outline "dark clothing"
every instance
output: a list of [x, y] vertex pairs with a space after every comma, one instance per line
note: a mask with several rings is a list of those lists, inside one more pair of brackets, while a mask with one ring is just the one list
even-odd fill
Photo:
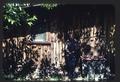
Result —
[[67, 47], [65, 49], [65, 57], [66, 69], [68, 72], [69, 79], [70, 78], [71, 78], [75, 75], [73, 74], [74, 72], [74, 71], [79, 59], [79, 54], [80, 56], [79, 51], [79, 44], [76, 40], [72, 39], [68, 39], [70, 40], [67, 40], [66, 45]]

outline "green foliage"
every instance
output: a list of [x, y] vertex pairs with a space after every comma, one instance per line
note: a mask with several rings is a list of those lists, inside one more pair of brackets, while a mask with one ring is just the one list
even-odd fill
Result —
[[56, 7], [57, 7], [58, 4], [52, 3], [54, 4], [42, 3], [41, 4], [37, 4], [33, 6], [39, 6], [45, 8], [49, 10], [51, 10]]
[[[8, 3], [4, 5], [4, 17], [3, 21], [6, 22], [4, 24], [4, 28], [10, 29], [9, 28], [10, 25], [19, 26], [23, 25], [23, 21], [25, 25], [26, 23], [30, 28], [33, 24], [37, 19], [38, 18], [34, 15], [31, 15], [26, 12], [23, 7], [29, 7], [29, 4], [20, 4]], [[40, 6], [48, 9], [49, 10], [50, 10], [57, 6], [57, 4], [53, 4], [41, 3], [42, 4], [37, 4], [34, 6]]]
[[9, 25], [14, 25], [18, 26], [22, 25], [21, 21], [24, 21], [22, 22], [27, 23], [30, 27], [34, 24], [32, 23], [37, 20], [37, 17], [34, 15], [32, 16], [27, 13], [24, 9], [23, 7], [22, 9], [22, 7], [18, 5], [10, 4], [9, 3], [5, 5], [4, 8], [4, 17], [3, 21], [7, 22], [6, 23], [5, 25], [7, 25], [4, 27], [9, 27]]
[[57, 6], [57, 4], [46, 4], [44, 3], [39, 5], [42, 7], [44, 7], [48, 9], [49, 10], [50, 10]]

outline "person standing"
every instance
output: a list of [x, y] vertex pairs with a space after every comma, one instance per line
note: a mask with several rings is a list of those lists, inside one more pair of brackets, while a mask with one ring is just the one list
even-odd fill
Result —
[[78, 41], [74, 38], [73, 33], [74, 32], [70, 32], [69, 34], [69, 38], [67, 40], [65, 44], [65, 57], [66, 69], [68, 73], [68, 77], [71, 79], [75, 78], [74, 77], [74, 71], [79, 59], [78, 60], [79, 56], [78, 58], [79, 54], [80, 53], [78, 53], [80, 49], [78, 48], [80, 48], [79, 45]]

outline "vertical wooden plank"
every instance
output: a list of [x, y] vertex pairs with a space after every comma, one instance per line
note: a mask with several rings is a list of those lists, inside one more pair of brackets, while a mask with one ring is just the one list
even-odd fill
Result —
[[52, 52], [53, 54], [52, 45], [51, 38], [51, 34], [52, 33], [48, 32], [48, 40], [51, 44], [49, 48], [50, 57], [51, 59], [51, 64], [52, 62], [52, 54], [53, 56]]
[[[55, 48], [56, 52], [56, 55], [55, 53], [57, 60], [60, 60], [58, 58], [59, 53], [58, 55], [58, 40], [56, 36], [56, 50]], [[57, 62], [59, 61], [55, 61]], [[57, 37], [57, 34], [56, 35]], [[57, 64], [58, 64], [59, 63], [57, 63]]]
[[54, 54], [53, 58], [54, 64], [55, 62], [55, 58], [56, 50], [55, 52], [56, 46], [55, 37], [55, 33], [53, 33], [53, 37], [54, 37], [53, 41], [54, 49], [53, 48], [54, 51], [53, 56]]
[[61, 61], [61, 57], [62, 53], [61, 52], [61, 40], [59, 43], [59, 63]]

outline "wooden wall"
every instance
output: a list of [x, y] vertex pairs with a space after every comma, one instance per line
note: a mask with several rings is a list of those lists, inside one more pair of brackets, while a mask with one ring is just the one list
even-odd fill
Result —
[[[60, 63], [64, 63], [63, 61], [65, 60], [63, 58], [64, 54], [64, 45], [65, 41], [62, 41], [62, 40], [58, 38], [58, 31], [57, 33], [51, 32], [46, 32], [46, 39], [49, 43], [50, 42], [51, 45], [39, 45], [41, 44], [37, 45], [33, 44], [34, 45], [29, 45], [25, 44], [27, 48], [31, 49], [33, 53], [34, 52], [36, 51], [38, 54], [40, 58], [39, 59], [41, 60], [45, 54], [46, 55], [48, 56], [49, 54], [51, 58], [51, 62], [54, 63], [56, 62], [55, 58], [57, 57], [57, 61], [60, 65]], [[100, 28], [100, 27], [98, 27], [99, 29], [98, 29], [94, 26], [95, 27], [85, 28], [80, 31], [82, 31], [82, 35], [80, 37], [79, 42], [81, 43], [80, 45], [85, 42], [89, 45], [94, 49], [95, 46], [96, 48], [96, 44], [100, 44], [102, 45], [104, 44], [100, 43], [100, 39], [103, 39], [104, 41], [105, 36], [101, 38], [101, 37], [96, 36], [96, 32], [100, 32]], [[25, 37], [19, 37], [15, 38], [12, 38], [12, 41], [13, 39], [15, 43], [14, 43], [17, 48], [19, 49], [19, 48], [22, 43], [21, 43]], [[30, 54], [29, 55], [31, 54], [29, 53], [24, 52], [24, 48], [23, 50], [23, 62], [26, 58], [26, 54]], [[7, 46], [5, 42], [4, 41], [3, 43], [3, 47], [9, 49], [7, 50], [13, 49], [8, 47]], [[8, 39], [5, 40], [10, 43], [11, 42], [9, 37]], [[29, 35], [26, 36], [26, 37], [27, 38]]]

